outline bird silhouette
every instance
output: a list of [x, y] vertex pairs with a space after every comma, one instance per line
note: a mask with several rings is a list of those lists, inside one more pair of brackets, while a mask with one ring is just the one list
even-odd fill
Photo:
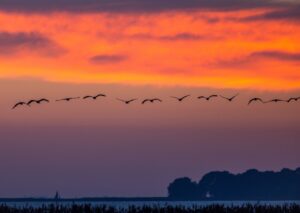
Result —
[[142, 104], [144, 104], [148, 102], [153, 103], [156, 101], [162, 102], [162, 100], [158, 98], [154, 98], [152, 99], [146, 99], [142, 101]]
[[117, 100], [118, 100], [126, 104], [130, 104], [132, 102], [138, 100], [136, 99], [125, 100], [117, 98]]
[[106, 95], [104, 94], [99, 94], [95, 96], [88, 95], [83, 97], [83, 99], [87, 99], [90, 98], [94, 100], [95, 100], [99, 97], [106, 97]]
[[253, 102], [257, 102], [258, 101], [262, 103], [266, 103], [260, 98], [253, 98], [249, 100], [248, 105], [249, 105]]
[[229, 97], [225, 97], [221, 95], [220, 96], [220, 97], [229, 101], [230, 102], [231, 102], [240, 94], [237, 94], [233, 96], [228, 98]]
[[27, 105], [27, 103], [22, 101], [17, 103], [11, 108], [14, 109], [18, 107], [23, 105]]
[[293, 97], [291, 99], [290, 97], [287, 101], [286, 99], [286, 102], [289, 103], [292, 101], [298, 101], [300, 98], [300, 97], [297, 98]]
[[264, 103], [269, 103], [274, 102], [275, 103], [280, 102], [284, 102], [284, 100], [278, 99], [273, 99]]
[[31, 100], [27, 102], [28, 107], [29, 106], [33, 103], [42, 104], [40, 103], [45, 102], [49, 103], [50, 101], [48, 99], [42, 98], [43, 99], [35, 100]]
[[205, 96], [199, 96], [198, 99], [206, 99], [208, 102], [211, 98], [215, 98], [219, 96], [217, 95], [211, 95], [207, 97]]
[[176, 99], [180, 102], [181, 102], [185, 99], [189, 97], [191, 95], [186, 95], [182, 97], [178, 97], [172, 96], [170, 97]]
[[64, 98], [62, 99], [56, 100], [57, 102], [60, 101], [67, 101], [68, 102], [75, 99], [79, 99], [81, 97], [66, 97], [68, 98]]

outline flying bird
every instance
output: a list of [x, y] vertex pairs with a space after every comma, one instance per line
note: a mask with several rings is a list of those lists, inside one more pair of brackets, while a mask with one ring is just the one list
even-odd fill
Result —
[[31, 100], [27, 102], [28, 107], [29, 106], [33, 103], [41, 104], [43, 102], [49, 103], [50, 101], [48, 99], [42, 98], [43, 99], [35, 100]]
[[220, 97], [229, 101], [230, 102], [231, 102], [240, 94], [237, 94], [233, 96], [228, 98], [229, 97], [225, 97], [221, 95], [220, 96]]
[[144, 104], [148, 102], [153, 103], [156, 101], [161, 102], [162, 102], [162, 100], [158, 98], [153, 98], [155, 99], [146, 99], [142, 101], [142, 104]]
[[11, 108], [14, 109], [18, 107], [23, 105], [27, 105], [27, 103], [22, 101], [17, 103]]
[[248, 105], [249, 105], [253, 102], [257, 102], [258, 101], [262, 103], [266, 103], [260, 98], [251, 98], [253, 99], [249, 100]]
[[294, 98], [289, 98], [289, 99], [285, 101], [288, 103], [290, 103], [292, 101], [298, 101], [300, 98], [299, 96], [298, 98], [292, 97]]
[[83, 99], [87, 99], [90, 98], [94, 100], [95, 100], [99, 97], [106, 97], [106, 95], [104, 94], [99, 94], [95, 96], [88, 95], [83, 97]]
[[138, 100], [136, 99], [125, 100], [117, 98], [117, 100], [118, 100], [126, 104], [130, 104], [132, 102]]
[[180, 102], [181, 102], [185, 99], [189, 97], [191, 95], [186, 95], [182, 97], [178, 97], [172, 96], [170, 97], [176, 99]]
[[273, 102], [277, 103], [278, 102], [284, 102], [284, 100], [278, 99], [273, 99], [264, 103], [269, 103]]
[[64, 98], [62, 99], [56, 100], [57, 102], [60, 101], [67, 101], [68, 102], [75, 99], [79, 99], [81, 97], [66, 97], [68, 98]]
[[207, 97], [205, 96], [199, 96], [198, 99], [206, 99], [208, 102], [211, 98], [215, 98], [219, 96], [217, 95], [211, 95]]

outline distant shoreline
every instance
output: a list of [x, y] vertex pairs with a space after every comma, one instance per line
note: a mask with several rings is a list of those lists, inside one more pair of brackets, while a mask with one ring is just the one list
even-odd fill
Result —
[[271, 201], [276, 201], [285, 202], [283, 201], [291, 202], [296, 201], [294, 202], [299, 202], [300, 200], [271, 200], [273, 199], [267, 200], [252, 199], [246, 200], [231, 200], [233, 199], [228, 200], [224, 199], [220, 200], [216, 199], [207, 199], [203, 200], [195, 199], [173, 199], [166, 197], [93, 197], [89, 197], [85, 198], [63, 198], [59, 199], [49, 198], [0, 198], [0, 202], [4, 203], [5, 202], [145, 202], [149, 201], [166, 202], [186, 202], [190, 201], [195, 202], [199, 201], [200, 202], [208, 202], [229, 201], [247, 201], [251, 202], [258, 201], [256, 202]]

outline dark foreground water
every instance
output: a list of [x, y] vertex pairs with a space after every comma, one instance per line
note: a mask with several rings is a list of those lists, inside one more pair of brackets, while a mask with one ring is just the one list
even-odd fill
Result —
[[31, 206], [32, 207], [39, 207], [52, 204], [54, 205], [67, 206], [71, 206], [75, 204], [80, 205], [88, 204], [94, 207], [97, 206], [111, 206], [117, 208], [126, 208], [130, 206], [135, 206], [139, 207], [144, 206], [174, 206], [172, 207], [181, 206], [187, 207], [198, 206], [221, 205], [228, 206], [232, 206], [255, 205], [281, 206], [288, 205], [300, 205], [300, 200], [298, 201], [60, 201], [56, 202], [52, 201], [42, 201], [6, 202], [0, 202], [0, 205], [5, 205], [18, 208]]
[[159, 202], [151, 201], [146, 201], [130, 202], [126, 201], [116, 202], [99, 202], [0, 202], [0, 212], [17, 213], [22, 213], [55, 212], [59, 213], [62, 212], [66, 213], [69, 212], [88, 212], [111, 213], [115, 213], [119, 212], [126, 213], [138, 213], [143, 212], [156, 213], [165, 212], [163, 213], [188, 212], [205, 212], [248, 213], [278, 212], [293, 213], [295, 212], [300, 213], [300, 201], [262, 201], [258, 202], [252, 201], [191, 201], [173, 202], [157, 201]]

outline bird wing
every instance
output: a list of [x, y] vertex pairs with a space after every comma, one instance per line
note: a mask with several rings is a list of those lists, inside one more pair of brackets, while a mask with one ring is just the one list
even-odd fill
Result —
[[47, 99], [43, 99], [45, 98], [41, 99], [40, 98], [39, 102], [45, 102], [49, 103], [50, 101]]
[[219, 96], [221, 97], [228, 100], [232, 100], [236, 98], [239, 94], [235, 94], [237, 95], [232, 96], [228, 98], [229, 97], [225, 97], [221, 95]]
[[20, 105], [21, 104], [16, 104], [11, 108], [14, 109]]
[[142, 101], [142, 104], [144, 104], [149, 101], [151, 100], [148, 99], [146, 99]]
[[[83, 99], [93, 98], [93, 96], [87, 95], [89, 96], [84, 96]], [[75, 99], [75, 98], [74, 97], [74, 99]]]
[[240, 93], [237, 94], [230, 98], [232, 99], [236, 98], [239, 94]]
[[249, 100], [248, 105], [249, 105], [254, 101], [259, 100], [256, 98], [252, 98], [254, 99]]
[[264, 102], [261, 98], [255, 98], [251, 99], [248, 103], [248, 105], [252, 103], [254, 101], [259, 101], [263, 103], [267, 103], [268, 102]]
[[198, 96], [200, 97], [196, 97], [199, 99], [207, 98], [204, 96]]
[[122, 102], [126, 102], [126, 101], [122, 99], [116, 98], [116, 100], [118, 100]]
[[273, 99], [271, 100], [266, 102], [266, 103], [275, 102], [280, 102], [284, 100], [278, 99]]
[[155, 98], [151, 100], [156, 101], [162, 102], [162, 100], [157, 98]]
[[24, 102], [19, 102], [17, 103], [11, 108], [14, 109], [19, 106], [22, 105], [27, 104]]
[[191, 95], [186, 95], [181, 98], [182, 100], [190, 96]]
[[261, 98], [257, 98], [257, 101], [260, 101], [261, 103], [265, 103]]
[[138, 99], [132, 99], [127, 102], [132, 102]]
[[229, 100], [230, 98], [225, 97], [221, 95], [219, 96], [224, 99]]
[[96, 98], [102, 96], [102, 97], [106, 97], [106, 95], [104, 94], [99, 94], [94, 97]]
[[77, 99], [78, 97], [75, 98], [71, 97], [67, 97], [69, 98], [64, 98], [57, 101], [69, 101], [73, 99]]
[[218, 97], [218, 95], [210, 95], [208, 98]]
[[20, 105], [22, 105], [22, 103], [20, 102], [18, 103], [17, 103], [11, 108], [14, 109]]
[[37, 102], [36, 100], [31, 100], [27, 102], [27, 105], [29, 105], [34, 102], [38, 103]]

